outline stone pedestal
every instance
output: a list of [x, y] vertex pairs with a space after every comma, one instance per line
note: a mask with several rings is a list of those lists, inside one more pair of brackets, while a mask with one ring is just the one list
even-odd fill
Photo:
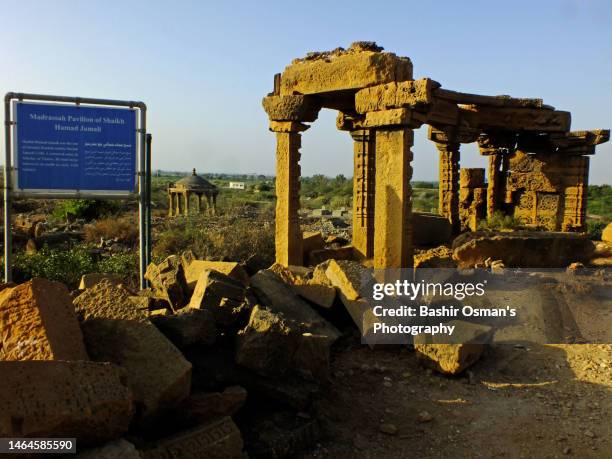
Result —
[[369, 130], [359, 130], [351, 132], [354, 143], [354, 166], [353, 189], [352, 244], [357, 255], [364, 258], [372, 258], [374, 251], [374, 208], [375, 186], [375, 143], [373, 133]]
[[401, 127], [381, 127], [376, 130], [376, 135], [375, 214], [374, 259], [374, 268], [407, 268], [413, 266], [411, 186], [412, 168], [411, 169], [412, 153], [410, 149], [413, 143], [413, 132], [411, 128]]

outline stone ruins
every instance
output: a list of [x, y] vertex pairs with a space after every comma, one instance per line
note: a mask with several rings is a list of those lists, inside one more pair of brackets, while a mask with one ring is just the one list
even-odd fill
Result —
[[219, 192], [218, 188], [207, 180], [196, 174], [196, 169], [194, 168], [191, 175], [179, 180], [175, 184], [170, 184], [168, 188], [169, 210], [168, 216], [188, 215], [190, 211], [190, 204], [192, 196], [196, 196], [196, 207], [198, 213], [202, 213], [204, 209], [201, 201], [205, 198], [206, 209], [210, 215], [216, 215], [216, 200]]
[[[585, 227], [589, 156], [595, 153], [595, 146], [609, 140], [609, 130], [570, 131], [571, 114], [533, 99], [468, 94], [442, 88], [440, 83], [428, 78], [414, 80], [410, 58], [397, 56], [370, 42], [356, 42], [348, 48], [308, 54], [305, 58], [295, 60], [280, 74], [275, 75], [273, 93], [263, 98], [263, 106], [270, 119], [270, 130], [276, 134], [276, 262], [285, 265], [303, 265], [303, 242], [298, 213], [300, 206], [300, 157], [301, 135], [317, 117], [321, 107], [338, 110], [337, 128], [350, 133], [354, 141], [353, 253], [357, 258], [373, 260], [374, 268], [404, 268], [413, 265], [413, 227], [411, 193], [413, 129], [429, 124], [428, 138], [434, 142], [439, 152], [439, 212], [450, 221], [455, 234], [464, 229], [475, 229], [478, 221], [498, 211], [513, 216], [523, 223], [552, 231], [579, 232]], [[481, 155], [488, 156], [488, 170], [460, 168], [460, 144], [477, 142]]]

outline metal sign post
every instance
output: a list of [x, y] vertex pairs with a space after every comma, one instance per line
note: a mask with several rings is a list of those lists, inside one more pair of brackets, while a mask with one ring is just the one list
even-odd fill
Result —
[[[145, 191], [150, 180], [150, 152], [146, 144], [146, 105], [142, 102], [16, 93], [9, 92], [5, 97], [5, 130], [6, 134], [4, 176], [4, 248], [5, 282], [12, 281], [12, 247], [11, 204], [13, 197], [116, 199], [138, 197], [139, 202], [140, 266], [140, 286], [144, 289], [145, 281], [144, 276], [150, 256], [147, 252], [148, 225], [149, 221], [146, 217], [150, 212], [150, 192]], [[136, 110], [140, 116], [137, 122]]]

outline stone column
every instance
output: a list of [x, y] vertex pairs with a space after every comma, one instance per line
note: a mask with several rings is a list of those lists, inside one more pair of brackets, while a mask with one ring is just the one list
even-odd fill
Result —
[[454, 235], [459, 233], [461, 225], [459, 214], [459, 193], [460, 143], [449, 142], [440, 143], [436, 142], [436, 146], [439, 152], [439, 213], [448, 219], [451, 224]]
[[183, 202], [181, 198], [181, 194], [179, 193], [175, 193], [176, 201], [176, 208], [175, 206], [176, 211], [176, 215], [178, 216], [183, 214], [184, 210]]
[[565, 166], [567, 171], [565, 179], [566, 185], [563, 192], [564, 203], [563, 218], [561, 226], [562, 231], [585, 231], [588, 182], [589, 160], [589, 156], [571, 156], [567, 158]]
[[197, 201], [197, 210], [198, 214], [201, 214], [202, 207], [201, 203], [202, 195], [198, 193], [197, 195], [196, 193]]
[[299, 195], [300, 185], [300, 169], [299, 162], [300, 158], [301, 136], [300, 131], [306, 130], [307, 126], [294, 122], [271, 122], [271, 128], [276, 134], [277, 145], [276, 150], [276, 217], [275, 236], [276, 262], [284, 266], [293, 265], [303, 265], [302, 234], [300, 227], [298, 211], [300, 207]]
[[185, 192], [184, 194], [185, 206], [185, 215], [189, 215], [190, 209], [190, 194], [189, 192]]
[[375, 145], [376, 164], [375, 183], [375, 207], [374, 268], [378, 269], [393, 268], [407, 268], [413, 266], [412, 227], [412, 207], [411, 200], [412, 192], [410, 182], [412, 175], [412, 153], [410, 149], [413, 143], [413, 130], [405, 126], [390, 127], [382, 126], [376, 130]]
[[488, 161], [488, 173], [487, 196], [487, 217], [492, 217], [495, 212], [499, 207], [501, 183], [503, 176], [500, 169], [502, 164], [502, 154], [494, 154], [489, 156]]
[[374, 133], [369, 130], [357, 130], [350, 133], [354, 141], [354, 161], [353, 194], [352, 239], [352, 244], [358, 256], [365, 258], [372, 258], [374, 254], [374, 218], [375, 176], [375, 148]]
[[171, 217], [173, 216], [173, 197], [172, 193], [169, 192], [168, 195], [168, 206], [169, 204], [168, 216]]

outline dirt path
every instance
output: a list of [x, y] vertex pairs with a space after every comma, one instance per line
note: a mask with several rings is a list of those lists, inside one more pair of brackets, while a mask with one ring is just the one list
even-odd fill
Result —
[[[425, 458], [490, 457], [501, 458], [562, 457], [599, 458], [612, 457], [612, 345], [515, 346], [507, 345], [492, 345], [486, 355], [465, 375], [455, 378], [440, 376], [419, 366], [413, 353], [406, 349], [371, 350], [359, 345], [351, 345], [336, 353], [333, 362], [333, 384], [317, 405], [324, 429], [328, 434], [315, 449], [302, 453], [299, 458]], [[382, 424], [391, 424], [398, 430], [394, 435], [381, 432]]]

